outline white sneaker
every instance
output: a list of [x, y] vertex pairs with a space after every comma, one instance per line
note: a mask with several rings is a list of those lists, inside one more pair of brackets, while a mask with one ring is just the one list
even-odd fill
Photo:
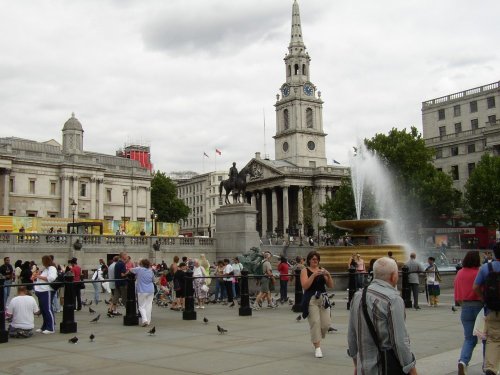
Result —
[[323, 356], [321, 349], [321, 347], [320, 349], [319, 347], [315, 349], [315, 357], [318, 358], [322, 358]]
[[39, 328], [38, 330], [37, 328], [35, 332], [40, 333], [42, 332], [42, 329]]
[[42, 331], [42, 334], [52, 334], [56, 333], [53, 331], [46, 330]]

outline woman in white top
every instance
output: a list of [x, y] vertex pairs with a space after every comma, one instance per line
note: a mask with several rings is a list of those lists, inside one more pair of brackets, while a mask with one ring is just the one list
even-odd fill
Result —
[[[95, 282], [93, 283], [94, 293], [94, 301], [96, 305], [99, 303], [100, 294], [101, 284], [100, 282]], [[93, 281], [100, 281], [104, 280], [103, 276], [102, 267], [100, 264], [96, 270], [95, 270], [93, 275], [92, 278]]]
[[198, 303], [196, 307], [203, 309], [205, 308], [204, 304], [208, 294], [207, 291], [207, 287], [205, 284], [205, 280], [206, 272], [204, 268], [200, 264], [199, 259], [194, 259], [193, 276], [196, 279], [193, 279], [193, 286]]
[[43, 323], [41, 328], [35, 331], [45, 334], [51, 334], [55, 333], [55, 318], [52, 309], [52, 299], [54, 291], [49, 285], [37, 285], [40, 283], [49, 283], [54, 282], [57, 277], [57, 268], [53, 265], [52, 260], [47, 254], [42, 257], [42, 263], [44, 267], [43, 271], [38, 271], [33, 274], [33, 279], [35, 283], [34, 287], [35, 293], [39, 301], [40, 310], [43, 317]]

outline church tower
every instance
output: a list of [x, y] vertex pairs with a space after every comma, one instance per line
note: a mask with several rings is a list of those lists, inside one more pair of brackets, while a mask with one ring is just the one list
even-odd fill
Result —
[[323, 130], [321, 94], [310, 80], [310, 58], [303, 41], [298, 0], [294, 0], [292, 11], [291, 37], [287, 53], [284, 59], [285, 67], [286, 81], [281, 87], [281, 96], [277, 94], [276, 111], [276, 133], [274, 137], [275, 141], [275, 160], [284, 160], [301, 167], [318, 167], [327, 165], [325, 146], [325, 139], [326, 135]]

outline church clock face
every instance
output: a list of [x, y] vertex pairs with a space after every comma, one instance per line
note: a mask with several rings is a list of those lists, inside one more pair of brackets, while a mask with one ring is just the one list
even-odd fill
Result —
[[309, 141], [307, 144], [308, 149], [312, 151], [315, 149], [315, 143], [313, 141]]
[[284, 84], [281, 89], [281, 90], [283, 97], [287, 97], [290, 93], [290, 86], [286, 84]]
[[303, 89], [304, 93], [308, 96], [312, 96], [314, 92], [314, 90], [311, 84], [306, 83], [303, 87]]
[[287, 152], [289, 148], [288, 142], [284, 142], [282, 147], [284, 152]]

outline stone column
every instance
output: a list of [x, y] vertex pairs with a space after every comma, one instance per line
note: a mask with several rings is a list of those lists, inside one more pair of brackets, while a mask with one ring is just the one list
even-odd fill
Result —
[[[324, 186], [320, 186], [319, 189], [318, 203], [323, 206], [326, 202], [326, 187]], [[319, 225], [321, 226], [325, 226], [326, 224], [326, 219], [322, 216], [320, 216], [319, 219]]]
[[267, 224], [267, 200], [265, 191], [263, 190], [261, 194], [261, 210], [262, 230], [262, 237], [266, 239], [267, 229], [268, 229]]
[[283, 230], [286, 235], [286, 229], [290, 227], [289, 218], [289, 210], [288, 191], [289, 187], [287, 186], [283, 186]]
[[[79, 189], [78, 188], [78, 176], [74, 175], [76, 176], [72, 176], [73, 186], [73, 190], [72, 199], [78, 204]], [[78, 206], [77, 211], [79, 208]]]
[[276, 189], [278, 188], [273, 188], [271, 197], [272, 199], [272, 231], [274, 232], [275, 230], [278, 226], [278, 213], [277, 196]]
[[97, 218], [96, 213], [96, 205], [97, 201], [96, 197], [97, 183], [97, 179], [93, 176], [90, 180], [90, 217], [93, 219]]
[[298, 223], [300, 223], [303, 225], [304, 225], [304, 221], [303, 204], [303, 187], [300, 187], [299, 185], [298, 194], [298, 200], [297, 204], [298, 216]]
[[137, 186], [133, 186], [131, 187], [132, 193], [132, 216], [131, 220], [134, 221], [138, 220], [137, 219], [137, 191], [138, 187]]
[[253, 192], [249, 193], [252, 195], [250, 197], [251, 201], [251, 207], [256, 210], [256, 194]]
[[60, 188], [61, 193], [60, 214], [62, 218], [68, 218], [69, 216], [69, 181], [70, 177], [65, 175], [61, 175], [60, 178], [61, 185]]
[[317, 238], [318, 225], [319, 219], [319, 187], [315, 187], [313, 188], [312, 201], [312, 223], [315, 233], [315, 237]]
[[104, 220], [104, 180], [103, 178], [99, 178], [98, 180], [97, 178], [98, 194], [98, 219]]
[[147, 187], [146, 190], [146, 211], [145, 216], [146, 218], [150, 216], [151, 204], [151, 187]]
[[3, 169], [2, 172], [4, 180], [3, 183], [3, 213], [4, 217], [9, 215], [10, 193], [10, 172], [12, 172], [8, 169]]

